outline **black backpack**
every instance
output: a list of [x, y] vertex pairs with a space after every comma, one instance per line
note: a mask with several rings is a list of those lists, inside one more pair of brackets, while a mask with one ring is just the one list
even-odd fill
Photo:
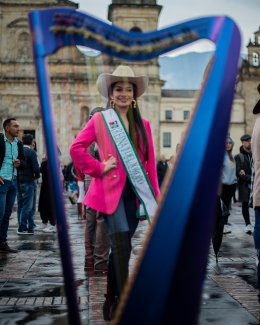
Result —
[[241, 169], [243, 169], [244, 165], [244, 155], [241, 153], [239, 153], [238, 156], [240, 157], [241, 165]]

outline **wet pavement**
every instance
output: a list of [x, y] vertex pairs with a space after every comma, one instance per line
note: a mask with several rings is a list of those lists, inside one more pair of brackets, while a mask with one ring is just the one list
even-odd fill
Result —
[[[49, 234], [38, 232], [31, 236], [17, 235], [17, 219], [15, 211], [11, 219], [8, 240], [10, 246], [19, 249], [19, 254], [8, 254], [0, 252], [0, 325], [26, 324], [35, 325], [64, 325], [68, 324], [68, 317], [65, 290], [63, 281], [57, 234]], [[252, 236], [244, 233], [244, 223], [239, 205], [235, 203], [232, 210], [230, 219], [232, 233], [224, 235], [217, 265], [212, 248], [210, 250], [201, 303], [198, 325], [212, 324], [217, 325], [231, 325], [259, 324], [260, 308], [257, 297], [257, 287], [255, 253]], [[84, 221], [77, 218], [77, 208], [67, 200], [66, 207], [76, 283], [79, 307], [83, 325], [99, 325], [108, 324], [102, 318], [102, 305], [104, 298], [106, 279], [102, 276], [94, 276], [84, 271]], [[130, 270], [133, 267], [146, 232], [148, 228], [147, 222], [141, 222], [133, 239], [133, 247], [130, 264]], [[37, 225], [41, 223], [38, 212], [34, 218]], [[253, 210], [251, 210], [252, 215], [251, 220], [253, 221]]]
[[[216, 263], [214, 252], [211, 246], [207, 268], [207, 272], [201, 302], [201, 307], [198, 324], [203, 325], [209, 324], [220, 325], [224, 324], [229, 325], [237, 324], [246, 325], [259, 324], [260, 308], [257, 295], [256, 253], [254, 247], [252, 234], [246, 234], [244, 222], [239, 204], [234, 204], [229, 218], [230, 228], [233, 233], [223, 235], [223, 241], [219, 253], [218, 263]], [[254, 225], [254, 212], [250, 208], [251, 224]]]

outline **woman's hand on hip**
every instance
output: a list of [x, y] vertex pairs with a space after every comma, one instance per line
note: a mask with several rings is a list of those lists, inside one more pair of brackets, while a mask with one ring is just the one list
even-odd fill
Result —
[[111, 157], [108, 160], [103, 162], [105, 164], [104, 173], [104, 174], [108, 172], [109, 170], [117, 168], [117, 159], [111, 155], [109, 155]]

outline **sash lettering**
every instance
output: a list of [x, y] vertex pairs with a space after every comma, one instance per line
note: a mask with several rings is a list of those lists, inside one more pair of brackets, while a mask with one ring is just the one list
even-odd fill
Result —
[[131, 140], [125, 129], [120, 117], [114, 109], [108, 109], [102, 113], [103, 119], [108, 130], [110, 136], [114, 144], [125, 170], [135, 192], [141, 203], [137, 213], [137, 217], [145, 217], [149, 220], [154, 215], [157, 205], [156, 199], [152, 188], [149, 180], [145, 172]]

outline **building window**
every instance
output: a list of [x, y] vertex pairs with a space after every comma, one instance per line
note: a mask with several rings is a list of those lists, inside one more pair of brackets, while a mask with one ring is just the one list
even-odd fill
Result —
[[253, 53], [252, 55], [253, 61], [253, 66], [258, 66], [259, 64], [259, 55], [257, 53]]
[[260, 36], [258, 36], [258, 44], [260, 44]]
[[134, 27], [129, 30], [132, 32], [142, 32], [142, 30], [138, 27]]
[[172, 111], [170, 110], [166, 110], [165, 113], [165, 120], [172, 120]]
[[32, 57], [31, 48], [30, 43], [31, 43], [30, 39], [30, 35], [28, 33], [24, 32], [20, 34], [18, 38], [18, 58], [24, 59], [28, 59]]
[[23, 130], [23, 134], [31, 134], [35, 140], [35, 130]]
[[83, 127], [85, 126], [89, 119], [89, 108], [85, 106], [83, 106], [82, 108], [81, 106], [80, 113], [80, 127], [84, 128]]
[[190, 115], [190, 111], [189, 110], [185, 110], [184, 112], [183, 110], [183, 118], [184, 120], [188, 120]]
[[35, 130], [21, 130], [19, 133], [19, 140], [22, 140], [23, 135], [26, 134], [31, 134], [35, 140]]
[[168, 133], [163, 133], [163, 147], [166, 148], [170, 148], [171, 146], [171, 133], [167, 132]]

